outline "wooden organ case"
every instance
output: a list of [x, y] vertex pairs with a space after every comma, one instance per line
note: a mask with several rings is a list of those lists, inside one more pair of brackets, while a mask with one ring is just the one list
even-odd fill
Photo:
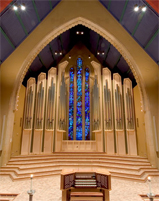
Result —
[[37, 86], [36, 85], [35, 78], [30, 78], [27, 83], [26, 95], [25, 102], [24, 119], [23, 124], [23, 129], [22, 140], [21, 153], [22, 155], [26, 155], [30, 153], [31, 152], [35, 154], [39, 154], [42, 152], [46, 153], [50, 153], [53, 152], [54, 134], [54, 127], [55, 111], [56, 89], [56, 68], [52, 67], [48, 72], [48, 78], [46, 81], [46, 74], [44, 73], [40, 73], [38, 77]]
[[121, 77], [118, 73], [114, 73], [113, 76], [113, 81], [111, 78], [111, 71], [107, 68], [103, 68], [103, 113], [104, 131], [105, 145], [105, 149], [106, 153], [111, 154], [112, 154], [116, 153], [120, 155], [127, 155], [125, 154], [133, 155], [137, 155], [136, 133], [135, 126], [135, 122], [134, 105], [133, 98], [132, 83], [130, 79], [126, 77], [123, 81], [123, 86]]
[[62, 201], [75, 201], [79, 200], [81, 201], [85, 200], [90, 201], [94, 200], [95, 201], [109, 201], [109, 192], [111, 189], [111, 176], [109, 172], [105, 170], [99, 169], [101, 170], [90, 169], [92, 170], [77, 169], [73, 169], [75, 170], [68, 169], [70, 170], [63, 170], [61, 174], [61, 183], [62, 197]]

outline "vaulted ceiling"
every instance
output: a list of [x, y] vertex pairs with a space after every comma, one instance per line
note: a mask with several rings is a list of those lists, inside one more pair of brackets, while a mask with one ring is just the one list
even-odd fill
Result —
[[[40, 52], [31, 65], [23, 82], [24, 86], [28, 78], [32, 76], [36, 78], [41, 71], [46, 72], [52, 66], [56, 66], [61, 60], [80, 40], [88, 49], [99, 61], [103, 66], [107, 66], [113, 72], [118, 72], [124, 77], [129, 77], [132, 81], [135, 87], [136, 82], [130, 68], [120, 53], [106, 40], [101, 36], [88, 28], [81, 25], [74, 27], [60, 35], [52, 41]], [[159, 55], [158, 51], [159, 41], [159, 17], [156, 3], [152, 4], [148, 1], [136, 0], [99, 0], [100, 2], [116, 19], [149, 55], [155, 62], [159, 64]], [[45, 1], [41, 0], [17, 0], [12, 2], [8, 5], [2, 3], [0, 19], [1, 24], [0, 31], [1, 48], [0, 63], [3, 63], [7, 58], [20, 44], [41, 22], [56, 6], [61, 0], [49, 0]], [[12, 7], [15, 3], [17, 4], [24, 3], [26, 7], [26, 11], [13, 11]], [[133, 10], [135, 3], [140, 6], [145, 5], [147, 6], [147, 12], [134, 12]], [[81, 31], [85, 34], [76, 34], [77, 31]], [[62, 53], [56, 55], [56, 51]]]

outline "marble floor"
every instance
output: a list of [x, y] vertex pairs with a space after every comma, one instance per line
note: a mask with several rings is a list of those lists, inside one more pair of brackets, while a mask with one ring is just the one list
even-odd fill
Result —
[[[146, 181], [146, 183], [141, 183], [127, 180], [112, 178], [112, 189], [110, 192], [110, 201], [143, 201], [143, 199], [138, 195], [143, 194], [147, 194], [149, 191], [149, 185]], [[60, 175], [54, 175], [56, 176], [52, 176], [43, 178], [33, 178], [33, 188], [36, 191], [33, 198], [33, 201], [61, 201], [61, 198], [62, 194], [60, 188]], [[30, 180], [12, 181], [9, 176], [1, 176], [0, 179], [0, 193], [16, 193], [19, 195], [13, 200], [16, 201], [27, 201], [29, 200], [27, 192], [30, 188], [30, 184], [31, 184]], [[159, 194], [159, 177], [152, 177], [152, 192], [155, 194]]]

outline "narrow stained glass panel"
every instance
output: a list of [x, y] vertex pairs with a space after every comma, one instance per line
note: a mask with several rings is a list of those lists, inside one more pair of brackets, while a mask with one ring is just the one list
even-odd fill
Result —
[[89, 70], [90, 69], [86, 68], [85, 73], [85, 140], [90, 140], [90, 99], [89, 84], [89, 73], [90, 75]]
[[83, 59], [79, 58], [77, 60], [77, 106], [76, 121], [76, 140], [82, 140], [82, 60]]
[[72, 67], [70, 70], [70, 85], [69, 100], [69, 125], [68, 134], [68, 138], [69, 140], [73, 140], [73, 129], [74, 113], [74, 70]]

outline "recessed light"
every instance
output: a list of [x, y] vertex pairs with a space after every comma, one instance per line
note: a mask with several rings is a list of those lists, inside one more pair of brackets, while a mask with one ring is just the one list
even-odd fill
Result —
[[71, 59], [71, 56], [69, 54], [69, 59]]
[[55, 51], [55, 55], [57, 55], [57, 51]]
[[91, 57], [89, 54], [88, 58], [90, 59]]
[[97, 52], [97, 55], [101, 54], [99, 53], [101, 52]]
[[22, 3], [20, 7], [21, 9], [22, 10], [26, 10], [26, 7], [24, 3], [23, 4]]
[[76, 34], [79, 34], [79, 31], [77, 31]]
[[13, 10], [17, 11], [18, 9], [18, 8], [17, 4], [14, 4], [13, 6]]
[[145, 12], [147, 9], [147, 7], [146, 6], [142, 6], [141, 10], [143, 11], [141, 12]]
[[62, 52], [58, 53], [61, 55], [62, 55]]
[[81, 32], [82, 36], [84, 33], [85, 32]]
[[134, 7], [134, 11], [137, 12], [139, 10], [139, 6], [136, 4]]

